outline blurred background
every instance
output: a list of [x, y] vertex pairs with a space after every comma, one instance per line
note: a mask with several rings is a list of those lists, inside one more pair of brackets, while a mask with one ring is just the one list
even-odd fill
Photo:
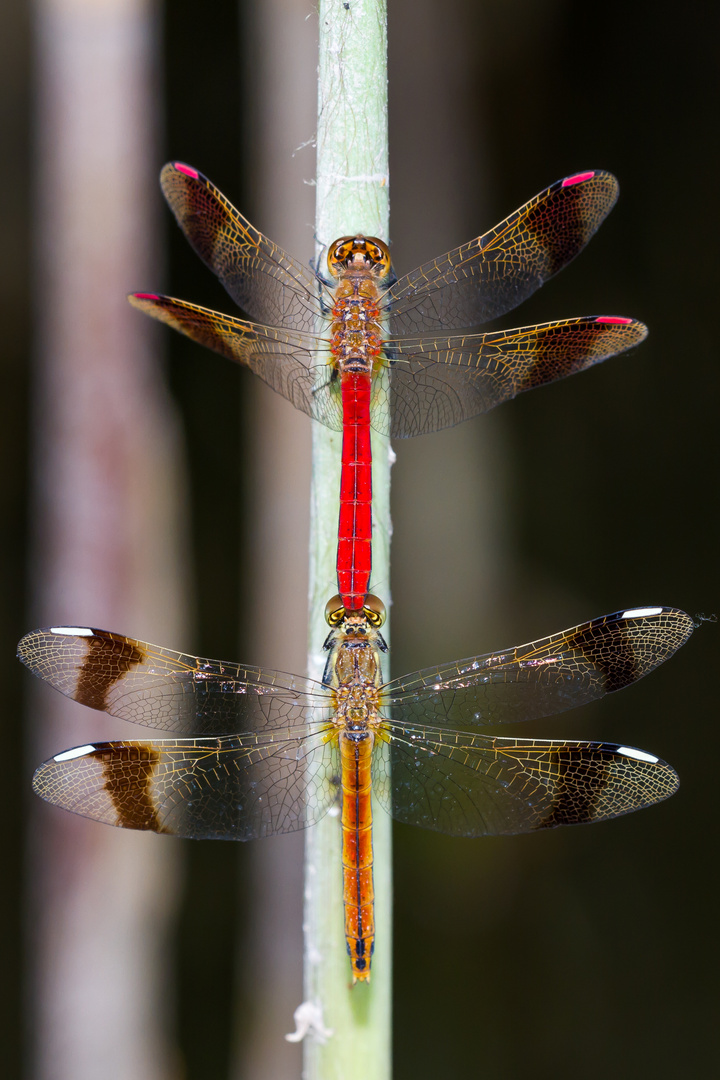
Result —
[[[35, 764], [69, 746], [139, 731], [43, 692], [13, 659], [16, 639], [34, 625], [89, 623], [205, 655], [304, 671], [310, 423], [245, 372], [142, 319], [124, 300], [130, 289], [160, 290], [230, 311], [231, 301], [186, 244], [163, 204], [155, 177], [171, 156], [200, 168], [268, 235], [304, 261], [313, 251], [316, 12], [309, 0], [218, 0], [202, 9], [186, 0], [5, 0], [0, 13], [2, 376], [3, 563], [0, 653], [5, 690], [0, 1038], [7, 1075], [48, 1080], [291, 1078], [300, 1073], [300, 1049], [283, 1042], [301, 998], [301, 837], [279, 838], [252, 845], [197, 844], [103, 828], [34, 802], [29, 785]], [[504, 325], [601, 312], [641, 317], [652, 331], [642, 348], [451, 431], [394, 445], [393, 673], [519, 643], [622, 607], [672, 603], [694, 614], [720, 611], [718, 571], [717, 122], [718, 6], [690, 0], [672, 18], [651, 2], [608, 0], [601, 8], [569, 0], [392, 0], [389, 37], [392, 243], [399, 274], [489, 228], [544, 186], [574, 171], [606, 167], [621, 179], [621, 201], [584, 254]], [[676, 766], [683, 785], [672, 801], [619, 822], [528, 837], [465, 842], [400, 826], [395, 829], [395, 1077], [671, 1077], [708, 1075], [717, 1055], [717, 698], [718, 627], [705, 624], [675, 659], [640, 685], [580, 712], [533, 725], [533, 735], [617, 740], [655, 752]]]

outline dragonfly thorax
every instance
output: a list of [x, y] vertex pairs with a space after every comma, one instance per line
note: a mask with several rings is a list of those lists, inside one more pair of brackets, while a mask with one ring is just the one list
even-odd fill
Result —
[[337, 688], [335, 695], [335, 712], [333, 723], [337, 730], [357, 739], [363, 738], [376, 729], [381, 721], [379, 715], [379, 699], [377, 683], [364, 677], [360, 672], [356, 672], [346, 683], [341, 683]]
[[329, 653], [324, 675], [324, 682], [339, 691], [338, 702], [342, 699], [351, 708], [365, 707], [367, 688], [378, 688], [382, 681], [380, 653], [387, 651], [387, 646], [377, 626], [373, 626], [367, 614], [363, 611], [346, 613], [333, 628], [327, 638], [324, 647]]
[[332, 313], [330, 350], [337, 368], [342, 371], [360, 371], [371, 375], [373, 364], [382, 352], [383, 340], [382, 328], [379, 323], [379, 290], [374, 280], [368, 279], [366, 270], [356, 271], [347, 271], [335, 290]]

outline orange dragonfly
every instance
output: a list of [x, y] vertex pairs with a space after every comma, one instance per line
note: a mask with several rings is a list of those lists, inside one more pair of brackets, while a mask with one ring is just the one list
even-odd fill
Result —
[[50, 803], [104, 823], [186, 837], [243, 840], [291, 832], [314, 824], [341, 801], [346, 936], [354, 981], [369, 978], [374, 932], [371, 788], [380, 805], [398, 821], [457, 836], [474, 837], [521, 833], [612, 818], [668, 798], [679, 785], [675, 770], [654, 755], [615, 743], [495, 737], [481, 728], [549, 716], [603, 697], [637, 681], [671, 656], [689, 638], [695, 624], [684, 612], [668, 607], [639, 608], [611, 614], [529, 644], [426, 669], [385, 682], [382, 673], [382, 602], [371, 596], [362, 612], [348, 612], [339, 596], [328, 602], [327, 663], [322, 681], [178, 653], [106, 631], [80, 627], [58, 627], [31, 632], [19, 642], [18, 657], [35, 674], [81, 704], [181, 737], [87, 744], [61, 753], [37, 768], [33, 790]]
[[[617, 180], [605, 171], [589, 171], [564, 178], [540, 193], [489, 232], [397, 279], [386, 243], [375, 237], [347, 236], [330, 243], [322, 272], [304, 267], [253, 227], [203, 174], [182, 163], [170, 163], [161, 172], [161, 187], [186, 237], [253, 323], [158, 294], [138, 293], [129, 298], [134, 305], [204, 345], [243, 364], [308, 415], [343, 433], [337, 584], [347, 610], [362, 610], [370, 583], [372, 498], [370, 426], [399, 438], [427, 433], [459, 423], [525, 391], [575, 373], [641, 342], [648, 332], [641, 322], [618, 316], [583, 317], [481, 334], [468, 329], [508, 312], [575, 257], [600, 225], [618, 197]], [[381, 408], [389, 386], [388, 409]]]

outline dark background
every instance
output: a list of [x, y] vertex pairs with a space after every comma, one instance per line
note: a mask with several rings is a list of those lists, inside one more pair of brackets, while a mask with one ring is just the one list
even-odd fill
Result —
[[[633, 314], [650, 325], [650, 338], [636, 353], [516, 402], [474, 425], [477, 453], [454, 458], [446, 435], [397, 447], [393, 640], [395, 673], [525, 640], [620, 607], [672, 603], [693, 613], [719, 611], [718, 582], [717, 113], [717, 7], [692, 1], [669, 15], [661, 4], [610, 0], [601, 6], [574, 2], [413, 4], [394, 0], [390, 23], [390, 108], [393, 251], [399, 273], [489, 227], [547, 184], [576, 170], [607, 167], [621, 179], [621, 201], [582, 259], [522, 308], [522, 323], [587, 313]], [[537, 735], [616, 739], [660, 754], [678, 769], [683, 787], [669, 803], [619, 822], [531, 837], [468, 843], [398, 826], [395, 832], [395, 1077], [677, 1077], [709, 1074], [717, 1052], [717, 710], [714, 686], [719, 630], [706, 624], [672, 662], [646, 682], [577, 715], [535, 725]], [[31, 317], [32, 52], [28, 8], [12, 1], [3, 10], [1, 195], [3, 339], [2, 355], [3, 595], [0, 629], [5, 696], [2, 785], [4, 819], [12, 824], [27, 801], [29, 771], [22, 763], [22, 673], [12, 660], [15, 641], [27, 627], [25, 611]], [[208, 655], [254, 657], [241, 634], [242, 580], [253, 571], [236, 561], [251, 525], [242, 514], [244, 443], [236, 412], [250, 378], [218, 363], [199, 380], [192, 348], [175, 338], [169, 343], [171, 384], [185, 420], [190, 470], [199, 648]], [[177, 156], [202, 168], [240, 206], [252, 185], [253, 147], [243, 127], [244, 103], [237, 89], [251, 43], [240, 41], [237, 5], [217, 0], [203, 17], [189, 0], [173, 0], [165, 12], [165, 158]], [[247, 900], [237, 888], [237, 860], [248, 856], [231, 845], [190, 845], [178, 942], [202, 925], [207, 949], [178, 950], [177, 1035], [188, 1079], [227, 1076], [236, 913]], [[456, 569], [458, 533], [452, 507], [439, 508], [444, 488], [471, 499], [475, 475], [503, 475], [502, 554], [490, 601], [480, 606]], [[22, 830], [4, 829], [1, 923], [6, 949], [0, 972], [3, 1058], [19, 1073], [24, 1029], [22, 982]], [[171, 291], [202, 303], [210, 300], [207, 272], [185, 255], [178, 231], [167, 228]], [[444, 147], [455, 137], [469, 146], [455, 186], [443, 166]], [[413, 471], [413, 457], [429, 451], [433, 476]], [[423, 555], [422, 515], [433, 524], [433, 550]], [[203, 590], [207, 563], [228, 588]], [[454, 204], [453, 226], [438, 227], [446, 202]], [[207, 119], [222, 107], [223, 139]]]

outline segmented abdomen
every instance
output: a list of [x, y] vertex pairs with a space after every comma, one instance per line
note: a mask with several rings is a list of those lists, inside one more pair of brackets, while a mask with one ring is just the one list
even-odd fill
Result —
[[341, 779], [342, 794], [343, 864], [345, 922], [346, 939], [354, 980], [368, 980], [370, 973], [370, 965], [375, 937], [372, 832], [371, 782], [370, 763], [374, 739], [369, 732], [356, 739], [341, 731], [339, 738], [342, 768]]
[[343, 426], [341, 483], [337, 559], [338, 590], [346, 610], [362, 610], [369, 588], [372, 560], [372, 462], [370, 436], [370, 411], [371, 377], [365, 373], [347, 372], [342, 379]]

